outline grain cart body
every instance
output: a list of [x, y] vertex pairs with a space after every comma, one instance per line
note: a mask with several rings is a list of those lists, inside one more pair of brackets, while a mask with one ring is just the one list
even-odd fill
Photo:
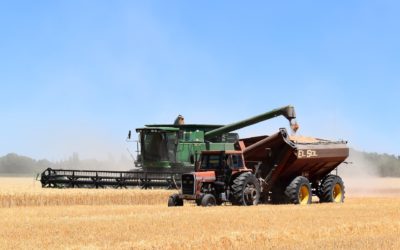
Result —
[[315, 139], [311, 141], [306, 141], [291, 139], [288, 135], [285, 129], [280, 129], [279, 132], [270, 136], [264, 136], [242, 139], [241, 141], [244, 146], [243, 153], [246, 165], [254, 170], [262, 182], [262, 197], [267, 200], [271, 192], [276, 194], [281, 193], [277, 196], [281, 196], [288, 185], [297, 177], [301, 176], [307, 179], [311, 183], [313, 195], [320, 195], [319, 190], [321, 182], [325, 178], [343, 162], [345, 161], [349, 154], [349, 149], [346, 141], [332, 141], [320, 139]]

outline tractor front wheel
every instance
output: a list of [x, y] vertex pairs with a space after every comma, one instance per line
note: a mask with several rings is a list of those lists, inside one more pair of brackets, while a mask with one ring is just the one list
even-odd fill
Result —
[[201, 205], [204, 206], [215, 206], [217, 204], [216, 201], [216, 197], [215, 199], [214, 195], [210, 194], [206, 194], [202, 197], [201, 201]]

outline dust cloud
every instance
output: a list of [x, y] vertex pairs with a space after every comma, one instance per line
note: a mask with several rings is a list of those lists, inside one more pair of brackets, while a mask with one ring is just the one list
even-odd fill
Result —
[[346, 196], [350, 197], [355, 196], [400, 196], [400, 178], [395, 178], [381, 177], [379, 169], [379, 162], [374, 162], [369, 159], [361, 152], [351, 149], [347, 160], [348, 164], [342, 163], [338, 169], [338, 173], [343, 179], [345, 186]]
[[[114, 133], [113, 131], [98, 127], [81, 126], [67, 127], [63, 126], [58, 129], [59, 133], [57, 137], [50, 133], [37, 140], [36, 147], [31, 147], [37, 149], [40, 158], [48, 159], [60, 168], [75, 169], [102, 170], [127, 171], [134, 168], [134, 160], [132, 156], [136, 157], [136, 142], [129, 143], [125, 140], [129, 130]], [[133, 134], [133, 139], [137, 136]]]

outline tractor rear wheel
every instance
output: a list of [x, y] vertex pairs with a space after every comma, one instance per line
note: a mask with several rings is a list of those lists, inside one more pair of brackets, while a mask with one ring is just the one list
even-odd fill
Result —
[[259, 182], [255, 176], [250, 172], [246, 172], [239, 175], [234, 179], [231, 187], [233, 194], [233, 199], [232, 203], [235, 205], [256, 205], [259, 203], [260, 195], [260, 187]]
[[291, 203], [304, 205], [309, 204], [311, 204], [312, 198], [311, 186], [309, 181], [306, 177], [300, 176], [298, 176], [286, 187], [285, 194]]
[[216, 204], [216, 197], [215, 199], [214, 195], [210, 194], [206, 194], [202, 197], [201, 204], [203, 206], [215, 206]]
[[178, 194], [174, 194], [170, 196], [168, 200], [168, 207], [179, 206], [183, 206], [183, 199], [180, 198]]
[[342, 180], [339, 176], [335, 175], [327, 175], [322, 181], [320, 187], [320, 202], [331, 202], [340, 203], [344, 202], [345, 194], [344, 184]]

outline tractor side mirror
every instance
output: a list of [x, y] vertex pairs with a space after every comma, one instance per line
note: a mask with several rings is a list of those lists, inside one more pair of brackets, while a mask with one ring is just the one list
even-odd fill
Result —
[[131, 130], [129, 130], [127, 138], [129, 141], [131, 138]]

